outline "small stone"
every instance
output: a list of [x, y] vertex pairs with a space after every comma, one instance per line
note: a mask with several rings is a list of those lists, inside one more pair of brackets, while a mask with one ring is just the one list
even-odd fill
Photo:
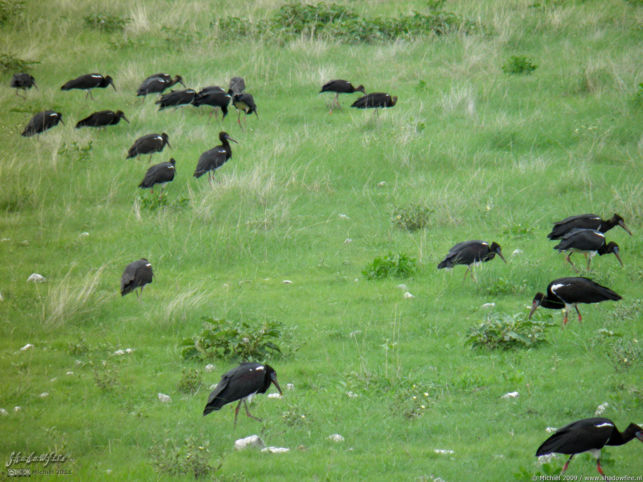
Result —
[[295, 384], [289, 383], [286, 384], [286, 389], [289, 390], [294, 390], [295, 386], [293, 385]]
[[546, 433], [552, 433], [556, 432], [557, 429], [554, 427], [546, 427], [546, 430], [545, 428]]
[[595, 415], [598, 416], [603, 414], [609, 405], [608, 402], [604, 402], [598, 406], [595, 412]]
[[454, 450], [448, 449], [434, 449], [434, 452], [437, 454], [446, 455], [450, 455], [454, 454]]
[[79, 236], [82, 238], [84, 237], [88, 237], [89, 236], [89, 232], [81, 232]]
[[33, 273], [28, 277], [27, 282], [40, 283], [46, 282], [46, 278], [40, 274], [36, 273]]
[[403, 295], [403, 297], [406, 299], [411, 299], [415, 297], [414, 295], [407, 291], [407, 293], [406, 291]]
[[380, 187], [380, 188], [385, 186], [386, 185], [386, 181], [381, 181], [377, 183], [377, 186]]
[[339, 217], [341, 219], [348, 220], [351, 218], [348, 215], [341, 213], [340, 212]]
[[218, 383], [213, 383], [215, 384], [212, 384], [209, 388], [210, 391], [214, 390], [217, 387]]
[[0, 293], [0, 302], [3, 302], [4, 300], [4, 298], [1, 292]]
[[28, 343], [21, 348], [20, 347], [20, 351], [25, 351], [29, 350], [35, 346], [29, 343]]
[[0, 408], [0, 416], [8, 416], [8, 411], [6, 409], [2, 408]]
[[125, 353], [130, 354], [135, 350], [131, 348], [126, 348], [125, 351]]
[[493, 302], [487, 302], [489, 303], [484, 303], [482, 306], [482, 308], [492, 308], [496, 306], [497, 305]]
[[278, 399], [282, 398], [282, 395], [278, 393], [272, 393], [268, 394], [267, 398], [274, 399]]
[[163, 403], [167, 403], [171, 402], [171, 397], [168, 395], [162, 393], [158, 393], [158, 397], [159, 401]]
[[351, 391], [347, 391], [346, 394], [349, 398], [357, 398], [359, 395]]
[[523, 254], [523, 250], [516, 248], [518, 249], [516, 249], [512, 252], [512, 256], [516, 256], [522, 254]]
[[116, 350], [113, 354], [115, 354], [113, 355], [121, 356], [125, 354], [125, 351], [121, 349]]
[[56, 381], [57, 379], [57, 377], [53, 377], [55, 378], [51, 378], [50, 381], [52, 383]]
[[214, 371], [215, 367], [216, 366], [212, 364], [208, 364], [205, 366], [205, 370], [206, 372], [210, 372]]
[[290, 284], [294, 283], [290, 280], [286, 280], [288, 279], [284, 280], [281, 282], [284, 284]]
[[343, 436], [337, 433], [336, 433], [328, 436], [328, 439], [337, 443], [342, 442], [345, 440]]
[[261, 451], [263, 453], [271, 453], [276, 454], [289, 452], [290, 450], [289, 448], [283, 447], [274, 447], [270, 446], [268, 447], [262, 448]]
[[349, 244], [353, 241], [352, 240], [351, 238], [347, 238], [344, 240], [344, 244]]
[[43, 392], [39, 395], [41, 399], [42, 398], [46, 398], [50, 395], [49, 394], [48, 392]]
[[18, 412], [22, 410], [22, 407], [18, 406], [15, 406], [14, 408], [14, 412]]
[[66, 374], [67, 376], [71, 376], [74, 375], [74, 372], [70, 370], [71, 371], [67, 371]]
[[519, 393], [516, 391], [512, 392], [509, 392], [503, 395], [501, 398], [505, 399], [516, 398], [519, 396]]
[[252, 447], [259, 447], [263, 448], [265, 445], [261, 438], [257, 435], [251, 435], [241, 439], [236, 440], [233, 447], [237, 450], [243, 450]]
[[407, 291], [408, 289], [407, 285], [406, 285], [402, 283], [403, 284], [399, 284], [398, 283], [397, 288], [401, 290]]

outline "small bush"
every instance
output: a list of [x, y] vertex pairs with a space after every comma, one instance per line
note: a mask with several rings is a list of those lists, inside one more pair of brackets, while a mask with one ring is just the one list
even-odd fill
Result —
[[202, 384], [202, 377], [199, 371], [200, 370], [187, 368], [183, 370], [181, 379], [179, 380], [177, 388], [179, 392], [190, 394], [194, 394], [198, 391]]
[[532, 73], [537, 67], [537, 65], [531, 62], [531, 60], [524, 56], [511, 56], [509, 60], [501, 67], [503, 71], [508, 74], [524, 74], [528, 75]]
[[106, 14], [92, 14], [84, 17], [85, 24], [90, 28], [100, 30], [104, 32], [119, 32], [123, 31], [125, 27], [131, 20], [130, 18]]
[[98, 388], [103, 391], [113, 391], [119, 384], [118, 374], [115, 368], [110, 365], [107, 361], [104, 360], [99, 363], [89, 362], [92, 365], [95, 382]]
[[158, 194], [154, 194], [150, 192], [149, 196], [137, 196], [141, 208], [152, 211], [162, 208], [168, 207], [169, 208], [185, 208], [189, 203], [189, 199], [185, 197], [176, 198], [178, 199], [171, 201], [169, 200], [167, 192], [164, 190]]
[[150, 450], [152, 459], [155, 467], [158, 472], [169, 474], [171, 476], [192, 476], [196, 479], [203, 477], [212, 477], [216, 471], [220, 469], [222, 462], [216, 468], [209, 463], [210, 455], [209, 442], [198, 443], [194, 437], [187, 437], [184, 441], [182, 445], [177, 445], [174, 441], [167, 439], [162, 442], [156, 443]]
[[202, 332], [191, 338], [184, 339], [181, 343], [183, 359], [195, 358], [200, 360], [223, 359], [235, 359], [243, 361], [261, 361], [267, 358], [278, 356], [282, 354], [282, 348], [277, 345], [285, 331], [281, 323], [274, 321], [257, 322], [239, 321], [241, 322], [214, 318], [206, 318]]
[[30, 70], [33, 65], [39, 63], [38, 61], [30, 61], [19, 58], [11, 54], [7, 53], [0, 53], [0, 71], [5, 72], [11, 73], [26, 72]]
[[415, 259], [409, 257], [403, 253], [394, 254], [390, 252], [386, 256], [375, 258], [372, 263], [366, 266], [362, 273], [368, 280], [383, 279], [392, 277], [401, 278], [408, 278], [416, 272], [417, 267], [417, 263]]
[[24, 9], [24, 0], [0, 0], [0, 25], [4, 25], [12, 21], [21, 15]]
[[636, 340], [627, 340], [619, 338], [609, 345], [608, 356], [614, 367], [618, 371], [629, 369], [633, 366], [638, 365], [641, 357], [641, 348]]
[[77, 141], [72, 141], [71, 144], [65, 143], [64, 142], [58, 151], [58, 155], [66, 159], [70, 160], [74, 162], [82, 162], [90, 160], [90, 155], [92, 148], [92, 141], [90, 140], [86, 145], [82, 145], [76, 142]]
[[434, 211], [423, 204], [416, 203], [403, 206], [395, 207], [393, 211], [392, 222], [399, 228], [411, 231], [416, 231], [424, 228], [428, 226], [430, 217], [433, 212]]
[[499, 277], [480, 286], [481, 290], [487, 295], [495, 297], [500, 295], [519, 294], [526, 292], [527, 288], [527, 284], [526, 279], [518, 282], [507, 279], [503, 277]]
[[481, 324], [470, 329], [465, 342], [473, 347], [496, 349], [530, 348], [546, 341], [546, 328], [554, 323], [539, 321], [526, 320], [523, 313], [511, 315], [495, 313], [486, 314], [485, 320]]
[[513, 236], [519, 238], [527, 237], [527, 236], [531, 237], [532, 233], [534, 232], [534, 228], [532, 226], [521, 224], [523, 223], [519, 223], [504, 227], [503, 234]]

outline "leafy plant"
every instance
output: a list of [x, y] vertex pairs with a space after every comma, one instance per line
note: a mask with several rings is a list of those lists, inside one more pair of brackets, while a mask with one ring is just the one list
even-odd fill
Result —
[[150, 193], [150, 196], [137, 196], [139, 202], [142, 209], [146, 209], [152, 211], [165, 207], [178, 208], [186, 207], [189, 203], [189, 199], [186, 197], [180, 197], [173, 201], [170, 200], [166, 191], [161, 191], [158, 195]]
[[504, 227], [503, 234], [521, 238], [529, 236], [533, 233], [534, 229], [532, 226], [527, 225], [520, 223], [516, 223], [518, 224], [514, 224]]
[[9, 22], [14, 20], [17, 17], [21, 15], [24, 9], [24, 0], [0, 0], [0, 25], [4, 25]]
[[102, 362], [96, 364], [92, 362], [89, 363], [92, 365], [95, 383], [101, 391], [110, 391], [115, 389], [119, 385], [118, 372], [105, 360], [100, 361]]
[[641, 357], [641, 349], [637, 340], [628, 340], [617, 338], [614, 342], [608, 345], [608, 357], [617, 371], [628, 369], [634, 365], [638, 365]]
[[528, 75], [532, 73], [538, 66], [525, 56], [511, 56], [505, 63], [502, 67], [503, 71], [508, 74], [524, 74]]
[[362, 273], [368, 280], [391, 278], [389, 277], [407, 278], [414, 274], [417, 268], [417, 263], [415, 259], [410, 257], [403, 253], [394, 254], [390, 252], [383, 257], [376, 257], [373, 262], [366, 266]]
[[194, 369], [187, 368], [183, 370], [181, 379], [179, 380], [177, 388], [180, 392], [190, 394], [194, 394], [198, 391], [202, 384], [202, 376], [198, 369]]
[[481, 285], [481, 289], [486, 295], [494, 296], [524, 293], [527, 289], [527, 284], [526, 279], [518, 282], [502, 277], [498, 277], [490, 281]]
[[93, 29], [97, 29], [106, 32], [118, 32], [123, 31], [125, 27], [131, 20], [130, 18], [106, 14], [91, 14], [84, 17], [84, 21], [87, 26]]
[[157, 471], [168, 474], [172, 476], [181, 476], [190, 475], [197, 479], [203, 477], [210, 477], [222, 467], [222, 461], [216, 468], [209, 463], [210, 456], [209, 441], [199, 443], [194, 437], [190, 436], [185, 439], [182, 445], [178, 445], [172, 440], [166, 439], [162, 442], [156, 443], [150, 450], [153, 462]]
[[22, 59], [15, 56], [9, 53], [0, 53], [0, 71], [5, 72], [13, 73], [30, 71], [31, 66], [40, 62], [37, 61], [31, 61]]
[[277, 343], [285, 332], [282, 323], [275, 321], [254, 322], [242, 321], [233, 321], [215, 318], [206, 318], [202, 332], [191, 338], [184, 339], [181, 343], [183, 359], [195, 358], [203, 360], [220, 359], [238, 359], [244, 361], [259, 361], [282, 354], [282, 349]]
[[73, 161], [86, 161], [90, 159], [90, 155], [92, 148], [92, 141], [90, 140], [86, 145], [82, 145], [76, 142], [77, 141], [72, 141], [71, 144], [65, 143], [64, 142], [58, 151], [58, 155]]
[[422, 229], [428, 225], [430, 216], [433, 212], [433, 210], [423, 204], [413, 203], [408, 205], [395, 207], [393, 211], [392, 221], [397, 227], [411, 231], [416, 231]]
[[470, 329], [467, 335], [465, 343], [477, 348], [499, 349], [530, 348], [546, 341], [546, 328], [553, 325], [553, 323], [541, 321], [527, 320], [522, 312], [512, 315], [497, 313], [488, 313], [481, 324]]

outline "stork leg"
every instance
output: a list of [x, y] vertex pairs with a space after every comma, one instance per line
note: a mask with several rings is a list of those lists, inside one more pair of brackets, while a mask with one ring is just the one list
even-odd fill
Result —
[[246, 412], [246, 413], [248, 417], [261, 422], [263, 420], [259, 418], [252, 415], [249, 411], [246, 401], [244, 397], [243, 401]]
[[600, 460], [601, 459], [597, 458], [597, 471], [603, 476], [604, 480], [609, 481], [608, 477], [605, 475], [600, 464]]
[[567, 324], [568, 320], [568, 310], [566, 306], [563, 310], [564, 317], [563, 320], [563, 327]]
[[566, 257], [567, 262], [569, 262], [569, 263], [578, 274], [579, 270], [576, 267], [571, 260], [571, 256], [573, 253], [571, 252], [570, 251]]
[[464, 278], [466, 281], [466, 277], [467, 275], [470, 270], [471, 265], [468, 265], [467, 268], [466, 272], [465, 270]]
[[591, 270], [590, 269], [591, 260], [592, 256], [588, 256], [587, 252], [586, 254], [585, 252], [585, 257], [587, 261], [587, 271]]
[[339, 93], [336, 93], [335, 99], [334, 100], [337, 107], [337, 108], [341, 108], [340, 103], [339, 105], [338, 99]]
[[562, 472], [561, 470], [561, 475], [566, 471], [568, 467], [570, 462], [572, 459], [574, 455], [573, 453], [566, 462], [563, 467]]
[[240, 400], [235, 409], [234, 424], [233, 426], [236, 427], [237, 420], [239, 409], [243, 400], [244, 399]]
[[578, 316], [578, 319], [579, 323], [582, 322], [582, 317], [579, 310], [576, 303], [575, 305], [574, 303], [574, 307], [577, 312]]

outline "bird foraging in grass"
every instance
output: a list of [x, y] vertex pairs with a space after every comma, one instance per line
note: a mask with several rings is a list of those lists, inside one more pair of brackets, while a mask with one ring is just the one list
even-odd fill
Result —
[[576, 252], [584, 253], [587, 263], [587, 270], [589, 270], [592, 257], [597, 254], [601, 256], [612, 252], [623, 267], [622, 261], [619, 255], [619, 246], [614, 242], [606, 243], [605, 235], [598, 231], [590, 229], [575, 229], [563, 235], [560, 243], [553, 248], [560, 252], [567, 251], [566, 261], [578, 272], [578, 270], [571, 260], [571, 255]]
[[161, 93], [168, 88], [178, 83], [179, 83], [185, 87], [182, 77], [179, 75], [175, 75], [173, 79], [169, 74], [161, 73], [157, 73], [148, 77], [142, 82], [137, 91], [137, 96], [144, 96], [151, 93]]
[[631, 231], [627, 228], [622, 217], [615, 213], [612, 218], [607, 220], [603, 220], [598, 216], [594, 214], [584, 214], [580, 215], [572, 216], [555, 223], [553, 228], [547, 237], [552, 240], [561, 239], [566, 234], [575, 229], [592, 229], [604, 233], [616, 226], [621, 226], [628, 234], [632, 235]]
[[375, 108], [377, 113], [379, 112], [379, 108], [387, 108], [395, 106], [397, 102], [398, 98], [397, 96], [392, 96], [386, 93], [370, 93], [356, 100], [351, 106], [351, 107], [363, 109], [368, 108]]
[[643, 441], [643, 429], [634, 423], [630, 424], [623, 433], [619, 431], [610, 419], [597, 417], [584, 419], [573, 422], [559, 429], [550, 437], [540, 445], [535, 456], [541, 456], [556, 453], [571, 455], [562, 468], [561, 475], [566, 471], [574, 455], [585, 452], [591, 453], [596, 459], [596, 469], [605, 480], [609, 480], [604, 473], [600, 464], [600, 456], [602, 448], [607, 445], [616, 446], [623, 445], [636, 438]]
[[55, 126], [60, 122], [63, 122], [61, 113], [50, 110], [45, 110], [34, 115], [29, 122], [21, 134], [24, 137], [29, 137], [39, 133], [41, 133]]
[[139, 185], [140, 188], [150, 188], [153, 194], [154, 184], [164, 184], [172, 181], [175, 176], [175, 167], [176, 161], [172, 157], [169, 162], [164, 162], [151, 166], [147, 171], [142, 181]]
[[358, 87], [354, 87], [350, 82], [340, 79], [332, 80], [323, 85], [319, 93], [328, 92], [334, 92], [335, 96], [330, 106], [330, 113], [332, 113], [332, 107], [334, 103], [338, 108], [342, 108], [341, 107], [338, 101], [339, 94], [359, 92], [365, 93], [365, 89], [363, 85], [359, 85]]
[[246, 402], [257, 393], [265, 393], [272, 383], [282, 395], [282, 391], [278, 383], [275, 370], [270, 366], [266, 364], [252, 363], [242, 363], [237, 367], [232, 369], [223, 375], [220, 381], [208, 397], [208, 400], [203, 412], [204, 416], [220, 408], [229, 403], [240, 400], [235, 409], [234, 422], [234, 426], [236, 426], [239, 409], [243, 402], [247, 416], [256, 420], [261, 421], [261, 419], [255, 417], [250, 413]]
[[209, 182], [212, 183], [212, 180], [214, 171], [220, 167], [231, 158], [231, 148], [229, 141], [237, 143], [237, 141], [230, 137], [228, 133], [221, 131], [219, 137], [221, 144], [201, 154], [194, 173], [194, 177], [198, 178], [207, 172], [209, 173]]
[[[140, 293], [141, 295], [144, 286], [152, 282], [153, 276], [152, 266], [144, 257], [127, 265], [121, 277], [121, 295], [124, 296], [140, 287]], [[137, 297], [140, 295], [137, 291]]]
[[111, 125], [115, 125], [119, 123], [122, 118], [128, 123], [130, 122], [122, 111], [103, 110], [103, 111], [94, 112], [89, 116], [83, 119], [76, 124], [76, 128], [91, 127], [102, 128]]
[[228, 112], [228, 107], [231, 99], [231, 95], [227, 93], [219, 86], [210, 86], [204, 88], [196, 94], [192, 102], [194, 106], [198, 107], [202, 105], [209, 105], [215, 108], [212, 112], [217, 112], [217, 108], [221, 109], [223, 114], [222, 118], [224, 119]]
[[[451, 268], [458, 264], [467, 265], [467, 269], [464, 276], [465, 277], [470, 270], [473, 263], [486, 262], [492, 260], [497, 254], [506, 264], [506, 261], [501, 251], [501, 247], [498, 243], [494, 242], [490, 245], [486, 242], [478, 240], [473, 240], [459, 243], [452, 247], [444, 259], [438, 265], [438, 269]], [[471, 270], [473, 279], [476, 280], [472, 269]]]
[[[257, 107], [255, 103], [252, 95], [248, 93], [244, 93], [240, 94], [234, 94], [232, 98], [233, 105], [237, 109], [238, 113], [238, 122], [239, 126], [243, 128], [241, 124], [241, 112], [245, 112], [246, 115], [249, 115], [253, 113], [258, 117]], [[228, 93], [232, 95], [232, 89]]]
[[80, 76], [65, 83], [61, 88], [61, 90], [65, 90], [78, 89], [86, 91], [86, 97], [93, 97], [90, 90], [94, 88], [105, 88], [110, 85], [116, 90], [112, 77], [96, 73], [91, 73]]
[[142, 154], [150, 154], [150, 162], [153, 153], [162, 151], [166, 144], [171, 147], [168, 134], [164, 133], [160, 134], [148, 134], [137, 139], [128, 151], [127, 159], [136, 157]]
[[18, 73], [13, 75], [10, 84], [11, 87], [16, 89], [16, 95], [19, 95], [20, 90], [25, 91], [33, 87], [37, 87], [35, 80], [33, 76], [27, 73]]
[[563, 327], [568, 322], [568, 313], [571, 306], [577, 311], [579, 323], [583, 320], [577, 305], [579, 303], [596, 303], [608, 300], [618, 301], [622, 297], [610, 289], [599, 284], [588, 278], [580, 277], [567, 277], [556, 279], [549, 283], [546, 294], [538, 292], [534, 297], [529, 315], [529, 320], [539, 306], [551, 309], [563, 309], [564, 314]]
[[168, 107], [178, 107], [182, 105], [192, 104], [197, 92], [193, 89], [184, 89], [186, 90], [172, 91], [167, 94], [162, 95], [160, 99], [154, 102], [159, 105], [159, 110], [162, 110]]

